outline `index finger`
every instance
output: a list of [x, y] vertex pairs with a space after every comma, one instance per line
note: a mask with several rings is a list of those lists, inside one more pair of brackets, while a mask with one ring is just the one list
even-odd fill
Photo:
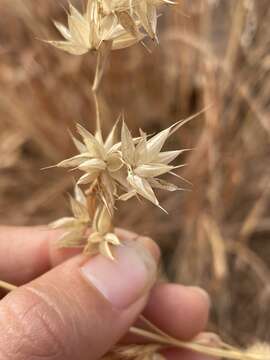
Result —
[[[18, 227], [0, 226], [0, 280], [6, 281], [16, 285], [22, 285], [38, 277], [55, 266], [72, 257], [80, 253], [83, 249], [65, 248], [61, 248], [57, 247], [57, 242], [64, 230], [54, 230], [50, 229], [46, 226], [30, 227]], [[139, 236], [138, 235], [125, 230], [117, 230], [119, 237], [132, 240]]]
[[0, 279], [14, 284], [19, 285], [30, 281], [34, 278], [39, 276], [51, 268], [56, 264], [66, 259], [74, 254], [74, 250], [69, 249], [61, 250], [55, 248], [55, 243], [62, 232], [51, 230], [47, 227], [16, 227], [0, 226]]

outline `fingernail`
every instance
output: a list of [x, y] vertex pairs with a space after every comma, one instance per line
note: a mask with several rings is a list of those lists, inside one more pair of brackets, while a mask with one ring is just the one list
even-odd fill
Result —
[[120, 246], [115, 248], [113, 252], [116, 261], [110, 260], [101, 255], [92, 258], [85, 264], [81, 268], [81, 272], [84, 278], [102, 294], [112, 305], [115, 309], [123, 310], [129, 307], [137, 301], [150, 290], [156, 279], [157, 267], [157, 246], [153, 244], [153, 240], [147, 242], [141, 238], [136, 241], [126, 241]]
[[189, 289], [189, 290], [193, 291], [196, 295], [201, 297], [202, 298], [208, 303], [209, 307], [211, 306], [211, 300], [209, 294], [203, 289], [199, 287], [192, 286], [188, 287]]

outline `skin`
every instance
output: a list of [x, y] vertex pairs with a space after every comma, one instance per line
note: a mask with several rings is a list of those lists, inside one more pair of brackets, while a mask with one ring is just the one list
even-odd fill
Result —
[[[38, 359], [55, 360], [92, 360], [99, 359], [113, 346], [120, 341], [127, 343], [141, 342], [143, 340], [127, 334], [130, 326], [134, 324], [143, 310], [143, 315], [165, 332], [181, 340], [190, 340], [204, 330], [208, 320], [209, 300], [205, 294], [193, 288], [167, 283], [157, 284], [131, 307], [127, 310], [121, 311], [117, 310], [93, 287], [89, 286], [77, 271], [83, 260], [76, 250], [64, 249], [60, 250], [56, 248], [55, 244], [60, 232], [49, 230], [45, 227], [20, 228], [0, 227], [0, 279], [21, 286], [0, 301], [0, 360], [34, 360]], [[203, 359], [203, 356], [186, 351], [170, 349], [163, 354], [170, 360], [178, 359], [193, 360]], [[155, 258], [159, 258], [159, 250], [151, 239], [143, 239]], [[119, 236], [123, 239], [135, 239], [139, 236], [119, 229]]]

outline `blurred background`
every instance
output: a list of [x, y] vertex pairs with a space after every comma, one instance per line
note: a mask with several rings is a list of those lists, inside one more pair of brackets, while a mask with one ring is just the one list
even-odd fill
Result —
[[[105, 133], [110, 129], [120, 111], [125, 110], [127, 121], [135, 134], [140, 127], [151, 133], [161, 130], [178, 120], [186, 118], [208, 105], [212, 106], [209, 110], [182, 128], [171, 141], [169, 148], [195, 148], [182, 159], [189, 165], [178, 173], [193, 185], [175, 179], [181, 186], [185, 186], [191, 191], [160, 195], [162, 206], [169, 211], [169, 217], [150, 204], [133, 202], [121, 205], [118, 215], [117, 224], [140, 233], [151, 236], [159, 242], [163, 250], [164, 272], [169, 279], [186, 284], [197, 284], [208, 290], [212, 297], [212, 314], [209, 329], [215, 331], [234, 344], [243, 345], [258, 339], [270, 342], [270, 179], [270, 121], [269, 117], [270, 97], [270, 13], [269, 0], [181, 0], [176, 8], [165, 7], [159, 26], [160, 47], [151, 46], [151, 54], [141, 45], [113, 53], [102, 88], [102, 114]], [[75, 180], [62, 169], [41, 170], [75, 153], [67, 129], [74, 130], [75, 123], [79, 122], [90, 129], [94, 129], [94, 105], [90, 89], [95, 63], [95, 56], [74, 57], [50, 47], [38, 39], [58, 39], [51, 20], [65, 21], [65, 0], [0, 0], [0, 220], [2, 224], [23, 225], [45, 224], [68, 213], [67, 195]], [[74, 5], [81, 7], [81, 2], [73, 0]]]

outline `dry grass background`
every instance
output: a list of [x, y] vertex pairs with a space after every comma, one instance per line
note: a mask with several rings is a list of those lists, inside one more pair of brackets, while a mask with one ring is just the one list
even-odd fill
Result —
[[[176, 10], [168, 9], [160, 20], [160, 47], [154, 48], [151, 55], [141, 46], [113, 53], [107, 76], [102, 86], [104, 129], [108, 130], [121, 110], [125, 109], [128, 125], [136, 131], [139, 126], [151, 132], [162, 129], [179, 119], [184, 118], [210, 104], [212, 108], [181, 130], [172, 140], [176, 146], [196, 148], [184, 160], [190, 165], [179, 173], [193, 184], [192, 191], [173, 194], [161, 194], [162, 204], [169, 212], [169, 217], [147, 204], [133, 202], [122, 206], [118, 216], [118, 224], [153, 237], [161, 244], [164, 254], [164, 263], [167, 275], [173, 280], [189, 284], [199, 284], [211, 293], [213, 304], [210, 328], [215, 330], [234, 343], [243, 344], [258, 339], [270, 341], [270, 268], [270, 203], [269, 199], [270, 139], [269, 99], [270, 83], [270, 15], [269, 0], [182, 0]], [[71, 188], [74, 180], [61, 170], [39, 171], [43, 167], [56, 163], [74, 152], [67, 130], [74, 129], [74, 124], [79, 121], [90, 129], [94, 126], [94, 106], [89, 84], [93, 76], [94, 56], [76, 57], [67, 55], [43, 44], [38, 39], [57, 37], [51, 23], [52, 18], [62, 20], [64, 0], [0, 0], [0, 218], [2, 223], [27, 225], [46, 223], [66, 213], [68, 209], [65, 195]]]

